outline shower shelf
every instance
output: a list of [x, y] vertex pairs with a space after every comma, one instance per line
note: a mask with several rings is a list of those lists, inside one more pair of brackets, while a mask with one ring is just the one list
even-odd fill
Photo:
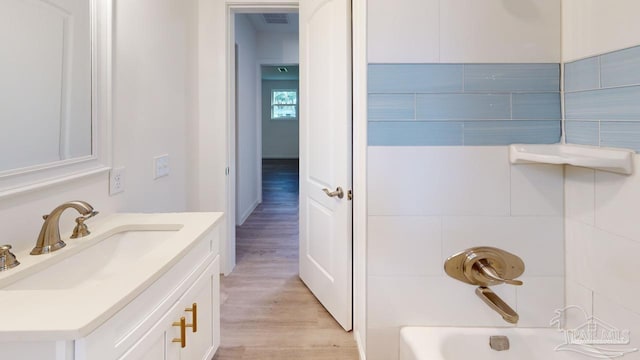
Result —
[[570, 165], [590, 168], [629, 175], [633, 173], [633, 150], [606, 148], [590, 146], [562, 144], [512, 144], [509, 150], [511, 164], [523, 164], [540, 163], [549, 164]]

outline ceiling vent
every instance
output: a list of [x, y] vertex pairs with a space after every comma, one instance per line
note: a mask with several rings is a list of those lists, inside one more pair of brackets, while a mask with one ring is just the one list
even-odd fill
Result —
[[267, 14], [262, 14], [263, 17], [265, 21], [265, 23], [270, 24], [287, 24], [289, 23], [288, 16], [287, 14], [281, 14], [269, 13]]

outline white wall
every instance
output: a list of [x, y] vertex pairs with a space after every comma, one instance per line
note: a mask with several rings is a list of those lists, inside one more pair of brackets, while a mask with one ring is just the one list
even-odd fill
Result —
[[368, 0], [369, 44], [368, 51], [370, 63], [398, 63], [519, 62], [560, 62], [560, 0], [523, 0], [515, 1], [493, 0], [400, 0], [394, 1]]
[[[103, 174], [69, 182], [44, 189], [0, 200], [0, 226], [3, 230], [4, 242], [12, 244], [17, 252], [30, 250], [34, 245], [42, 223], [41, 215], [47, 213], [64, 201], [77, 199], [86, 200], [101, 212], [100, 217], [117, 211], [146, 212], [183, 211], [187, 209], [187, 190], [189, 179], [187, 170], [188, 150], [186, 136], [189, 124], [194, 122], [197, 95], [196, 58], [197, 22], [196, 1], [172, 0], [144, 0], [133, 2], [116, 0], [115, 15], [113, 145], [113, 165], [126, 167], [125, 193], [112, 197], [108, 196], [108, 176]], [[170, 154], [171, 173], [169, 177], [153, 180], [153, 157], [162, 154]], [[60, 224], [64, 234], [73, 228], [74, 211], [68, 211]]]
[[260, 122], [259, 116], [260, 112], [257, 106], [258, 96], [256, 84], [258, 78], [256, 62], [257, 34], [247, 16], [243, 14], [237, 14], [235, 20], [235, 38], [238, 49], [237, 68], [238, 74], [237, 89], [236, 140], [235, 168], [236, 174], [236, 222], [239, 226], [244, 222], [259, 203], [260, 185], [260, 178], [258, 173], [261, 168], [258, 147], [259, 141], [258, 137]]
[[298, 33], [272, 33], [258, 32], [257, 37], [257, 41], [258, 45], [257, 50], [257, 58], [265, 64], [279, 65], [284, 64], [298, 64], [299, 60], [299, 50]]
[[[631, 330], [631, 343], [628, 347], [640, 348], [640, 281], [635, 267], [638, 262], [634, 256], [640, 252], [640, 228], [638, 224], [640, 217], [640, 156], [634, 155], [635, 174], [628, 176], [567, 166], [565, 170], [565, 203], [566, 275], [567, 305], [578, 305], [590, 314], [619, 329]], [[563, 60], [568, 61], [604, 53], [640, 44], [640, 23], [636, 20], [640, 7], [640, 2], [629, 0], [606, 2], [595, 0], [563, 0]], [[567, 326], [574, 327], [584, 323], [584, 316], [574, 313]], [[640, 359], [638, 352], [624, 357], [630, 359]]]
[[272, 89], [298, 89], [298, 81], [274, 81], [262, 80], [262, 158], [269, 159], [297, 159], [299, 155], [299, 120], [271, 120], [271, 111], [270, 98]]
[[633, 46], [640, 45], [640, 22], [637, 17], [640, 12], [640, 3], [636, 0], [619, 0], [613, 1], [591, 0], [562, 0], [562, 35], [563, 43], [562, 54], [563, 61], [567, 62]]

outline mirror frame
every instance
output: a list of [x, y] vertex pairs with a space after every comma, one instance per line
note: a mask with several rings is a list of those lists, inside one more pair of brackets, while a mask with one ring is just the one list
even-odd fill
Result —
[[80, 157], [6, 171], [0, 173], [0, 198], [35, 190], [79, 178], [109, 171], [111, 162], [111, 148], [112, 84], [112, 45], [113, 37], [112, 28], [113, 0], [90, 0], [91, 34], [91, 63], [92, 69], [91, 119], [92, 155]]

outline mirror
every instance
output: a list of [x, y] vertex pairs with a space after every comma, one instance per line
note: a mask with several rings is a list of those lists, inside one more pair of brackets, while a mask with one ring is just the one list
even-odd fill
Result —
[[111, 0], [0, 0], [0, 120], [0, 195], [7, 191], [65, 179], [71, 176], [80, 176], [88, 169], [94, 171], [106, 168], [105, 149], [107, 132], [105, 127], [108, 122], [110, 75], [109, 69]]

